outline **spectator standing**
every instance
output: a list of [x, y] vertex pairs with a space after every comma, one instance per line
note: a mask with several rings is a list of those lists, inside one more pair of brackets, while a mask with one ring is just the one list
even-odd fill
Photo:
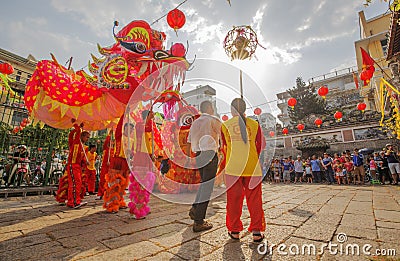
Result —
[[353, 171], [354, 167], [353, 163], [348, 156], [347, 158], [346, 156], [344, 166], [346, 170], [346, 176], [348, 185], [349, 184], [353, 181], [355, 186], [355, 180], [353, 175]]
[[285, 159], [282, 166], [283, 178], [283, 182], [286, 183], [290, 183], [290, 174], [293, 170], [293, 166], [292, 164], [289, 160], [289, 158], [285, 158]]
[[388, 180], [390, 184], [391, 183], [393, 182], [392, 178], [389, 172], [388, 161], [387, 162], [387, 157], [384, 151], [381, 151], [380, 154], [381, 163], [378, 166], [381, 176], [382, 181], [381, 179], [382, 184], [386, 184], [386, 180]]
[[294, 183], [298, 182], [296, 181], [302, 182], [302, 177], [304, 172], [303, 163], [303, 162], [300, 155], [299, 156], [298, 154], [297, 159], [294, 163], [295, 177]]
[[305, 172], [305, 176], [307, 180], [307, 183], [311, 183], [313, 182], [312, 177], [312, 171], [311, 167], [309, 163], [306, 163]]
[[376, 177], [377, 171], [377, 165], [374, 159], [374, 156], [370, 156], [369, 161], [369, 165], [370, 173], [373, 179], [373, 180], [377, 180], [377, 175]]
[[321, 178], [321, 164], [319, 160], [317, 159], [316, 155], [313, 155], [311, 160], [310, 162], [312, 171], [313, 179], [316, 183], [320, 183], [322, 181]]
[[280, 162], [279, 159], [275, 159], [272, 166], [273, 167], [273, 171], [274, 179], [275, 183], [280, 183], [280, 179], [282, 167]]
[[358, 148], [355, 148], [354, 150], [354, 154], [352, 158], [352, 159], [354, 166], [354, 179], [359, 181], [360, 185], [364, 184], [365, 170], [363, 164], [364, 164], [363, 157], [359, 152]]
[[328, 153], [325, 152], [324, 154], [324, 158], [322, 160], [322, 164], [325, 170], [325, 172], [326, 180], [327, 180], [329, 184], [333, 184], [335, 182], [334, 177], [334, 172], [332, 166], [332, 160], [329, 156]]
[[397, 152], [395, 152], [392, 144], [386, 144], [386, 153], [388, 164], [389, 169], [393, 179], [392, 184], [395, 185], [398, 183], [398, 176], [400, 173], [400, 164], [398, 158]]

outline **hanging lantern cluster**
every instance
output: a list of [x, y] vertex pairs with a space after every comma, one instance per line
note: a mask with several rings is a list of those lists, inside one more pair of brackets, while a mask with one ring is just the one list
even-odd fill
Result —
[[183, 12], [176, 8], [167, 13], [167, 22], [170, 27], [177, 33], [177, 30], [181, 28], [182, 28], [186, 21], [186, 18]]
[[14, 72], [14, 68], [13, 67], [10, 63], [4, 62], [0, 62], [0, 73], [7, 75], [9, 75], [13, 73]]
[[329, 91], [328, 87], [326, 86], [321, 86], [318, 90], [318, 95], [320, 96], [325, 100], [327, 95]]
[[31, 122], [30, 119], [26, 118], [24, 118], [21, 122], [19, 126], [17, 126], [13, 129], [13, 133], [15, 134], [19, 132], [20, 131], [21, 131]]
[[227, 55], [233, 60], [244, 60], [252, 57], [255, 52], [258, 45], [259, 45], [263, 48], [258, 42], [256, 32], [249, 26], [234, 26], [233, 29], [228, 32], [223, 42], [223, 46]]
[[287, 104], [288, 102], [288, 106], [289, 106], [293, 109], [295, 108], [293, 107], [297, 104], [297, 100], [294, 98], [289, 98]]
[[362, 103], [358, 103], [357, 105], [357, 109], [362, 112], [364, 112], [366, 108], [366, 105], [363, 101]]
[[261, 115], [262, 111], [260, 108], [255, 108], [254, 110], [254, 114], [258, 116]]
[[323, 123], [321, 119], [320, 118], [316, 118], [318, 119], [315, 119], [314, 124], [319, 128], [322, 124]]

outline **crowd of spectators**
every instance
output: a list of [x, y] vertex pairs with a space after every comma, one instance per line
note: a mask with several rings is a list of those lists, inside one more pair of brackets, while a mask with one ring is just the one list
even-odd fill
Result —
[[386, 144], [385, 148], [381, 151], [377, 151], [369, 154], [361, 154], [358, 148], [354, 148], [352, 152], [349, 150], [344, 151], [340, 154], [336, 152], [332, 155], [326, 152], [321, 155], [313, 155], [307, 158], [302, 158], [299, 154], [295, 160], [290, 156], [286, 157], [282, 156], [278, 158], [274, 158], [269, 165], [266, 161], [263, 165], [264, 182], [275, 183], [284, 183], [288, 184], [293, 183], [322, 183], [343, 185], [341, 184], [364, 185], [368, 183], [385, 185], [387, 184], [398, 185], [400, 176], [400, 155], [398, 149], [391, 144]]

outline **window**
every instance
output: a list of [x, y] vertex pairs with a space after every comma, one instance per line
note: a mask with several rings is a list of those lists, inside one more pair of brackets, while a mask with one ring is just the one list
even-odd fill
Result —
[[387, 56], [388, 40], [386, 39], [380, 41], [381, 43], [382, 49], [384, 56]]
[[22, 73], [21, 71], [18, 71], [16, 77], [16, 81], [20, 81]]
[[31, 75], [29, 74], [27, 76], [26, 83], [26, 85], [31, 77]]

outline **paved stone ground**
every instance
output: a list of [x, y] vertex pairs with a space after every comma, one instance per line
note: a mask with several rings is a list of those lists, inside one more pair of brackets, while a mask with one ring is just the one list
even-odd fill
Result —
[[[188, 217], [189, 205], [169, 203], [154, 196], [151, 201], [152, 212], [146, 219], [138, 220], [130, 218], [127, 209], [115, 214], [105, 214], [99, 201], [95, 201], [93, 195], [87, 198], [89, 204], [81, 209], [73, 210], [57, 204], [51, 196], [34, 196], [23, 198], [0, 199], [0, 260], [177, 260], [400, 260], [400, 186], [367, 186], [363, 187], [315, 185], [272, 185], [264, 184], [263, 189], [263, 203], [267, 221], [266, 239], [269, 245], [279, 245], [280, 254], [275, 246], [272, 252], [265, 253], [263, 245], [259, 246], [251, 242], [251, 235], [243, 232], [240, 242], [234, 242], [228, 238], [225, 226], [225, 194], [211, 201], [207, 218], [215, 225], [212, 230], [201, 233], [192, 233], [192, 222]], [[380, 258], [363, 254], [363, 248], [373, 254], [377, 248], [383, 251], [396, 250], [396, 256]], [[349, 244], [360, 247], [360, 255], [345, 255]], [[336, 255], [330, 253], [327, 246], [321, 255], [320, 247], [330, 242], [338, 246], [331, 249]], [[244, 206], [243, 217], [245, 226], [249, 224], [249, 213]], [[315, 254], [308, 255], [308, 251], [313, 246], [317, 248]], [[297, 250], [299, 246], [299, 255], [293, 255]], [[304, 247], [305, 254], [301, 255]]]

